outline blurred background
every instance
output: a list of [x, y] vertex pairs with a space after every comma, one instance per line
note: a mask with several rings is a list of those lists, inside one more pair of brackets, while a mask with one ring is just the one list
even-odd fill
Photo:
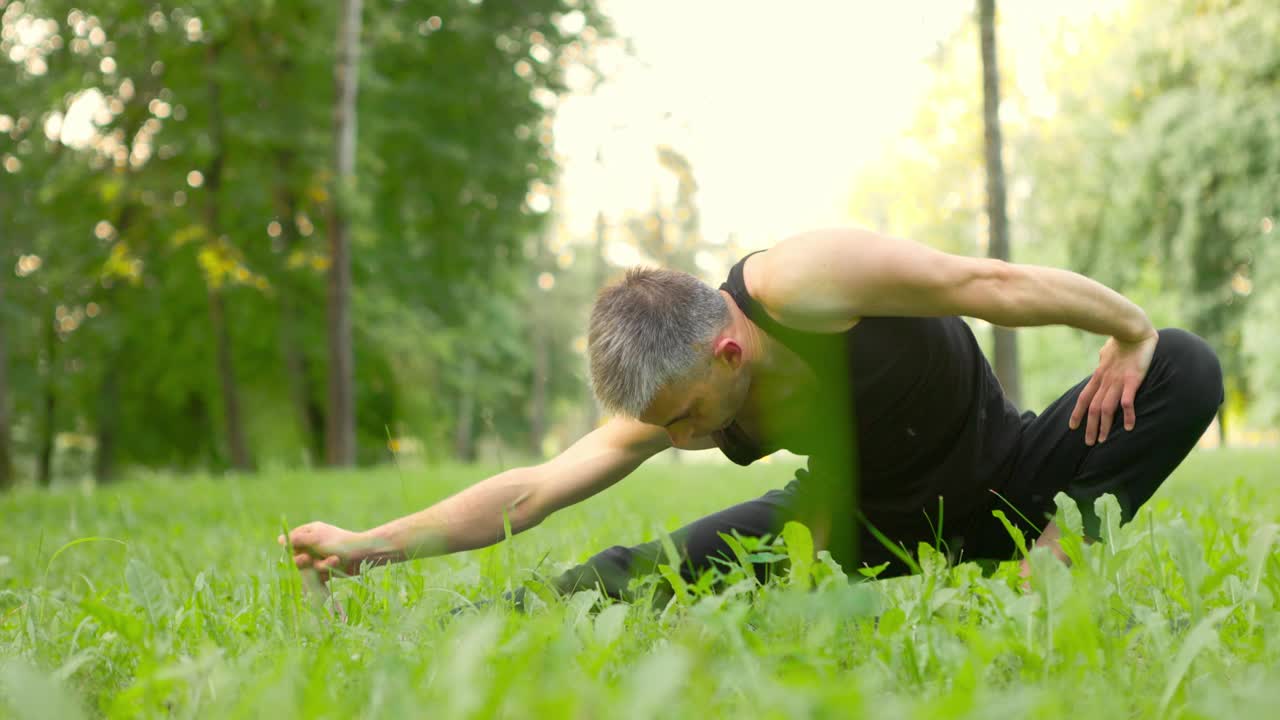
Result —
[[[1229, 398], [1205, 445], [1277, 443], [1280, 309], [1280, 4], [1270, 0], [1114, 0], [1074, 3], [974, 0], [731, 2], [587, 0], [276, 0], [0, 1], [0, 486], [108, 482], [132, 474], [487, 460], [508, 465], [553, 454], [601, 422], [585, 376], [585, 321], [594, 291], [630, 264], [664, 264], [718, 284], [734, 261], [791, 233], [826, 225], [861, 225], [956, 252], [1073, 268], [1127, 293], [1161, 325], [1183, 325], [1208, 339], [1223, 359]], [[1092, 370], [1102, 339], [1064, 328], [1023, 330], [994, 340], [993, 328], [973, 323], [1020, 406], [1037, 410]]]

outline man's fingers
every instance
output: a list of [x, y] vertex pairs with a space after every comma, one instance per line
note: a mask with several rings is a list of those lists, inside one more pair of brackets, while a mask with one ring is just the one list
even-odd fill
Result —
[[1086, 413], [1095, 394], [1098, 384], [1098, 376], [1096, 372], [1082, 390], [1078, 398], [1070, 418], [1069, 425], [1070, 429], [1074, 430], [1080, 427], [1081, 422], [1084, 418]]
[[1089, 406], [1086, 424], [1085, 439], [1086, 445], [1092, 445], [1096, 442], [1098, 435], [1104, 397], [1101, 390], [1095, 392]]
[[1127, 431], [1132, 431], [1136, 424], [1136, 415], [1135, 402], [1136, 392], [1139, 384], [1135, 377], [1130, 377], [1126, 379], [1121, 398], [1121, 405], [1123, 409], [1124, 417], [1124, 426]]
[[335, 570], [338, 569], [339, 560], [338, 556], [330, 556], [316, 562], [314, 566], [318, 574], [321, 581], [327, 585]]
[[1105, 442], [1108, 437], [1114, 421], [1114, 417], [1118, 400], [1120, 395], [1121, 389], [1113, 385], [1105, 390], [1100, 417], [1099, 442]]
[[308, 554], [304, 553], [294, 554], [293, 560], [298, 569], [306, 569], [311, 567], [313, 563], [313, 558]]

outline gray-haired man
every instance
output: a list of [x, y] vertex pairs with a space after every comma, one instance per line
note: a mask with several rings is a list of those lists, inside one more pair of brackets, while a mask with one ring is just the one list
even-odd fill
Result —
[[[673, 534], [691, 579], [727, 551], [720, 534], [769, 535], [790, 519], [801, 520], [842, 562], [890, 563], [889, 573], [906, 570], [881, 538], [906, 548], [941, 539], [960, 558], [1010, 559], [1015, 547], [991, 511], [998, 507], [1061, 557], [1056, 526], [1047, 520], [1060, 490], [1079, 500], [1089, 534], [1097, 536], [1091, 501], [1106, 492], [1119, 498], [1126, 522], [1191, 450], [1211, 421], [1223, 398], [1222, 372], [1214, 352], [1198, 337], [1178, 329], [1156, 331], [1141, 308], [1100, 284], [1070, 271], [941, 253], [923, 245], [852, 228], [804, 232], [739, 262], [718, 291], [681, 272], [636, 269], [600, 293], [593, 310], [588, 343], [596, 397], [615, 417], [548, 462], [495, 475], [420, 512], [358, 534], [318, 522], [297, 527], [290, 535], [297, 567], [354, 574], [366, 563], [376, 564], [483, 547], [503, 539], [505, 513], [514, 533], [535, 526], [555, 511], [602, 491], [666, 448], [718, 449], [741, 465], [783, 448], [808, 457], [810, 466], [785, 488], [697, 521]], [[1012, 327], [1060, 324], [1107, 336], [1095, 371], [1039, 414], [1019, 414], [1004, 395], [961, 315]], [[631, 577], [652, 571], [662, 556], [657, 544], [609, 548], [555, 581], [562, 591], [594, 583], [613, 595], [624, 595]]]

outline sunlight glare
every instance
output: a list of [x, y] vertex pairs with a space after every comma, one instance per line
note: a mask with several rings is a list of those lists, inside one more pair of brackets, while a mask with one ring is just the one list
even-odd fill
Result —
[[575, 35], [581, 32], [585, 26], [586, 22], [585, 14], [578, 10], [574, 10], [556, 18], [555, 22], [562, 33], [569, 35]]
[[20, 256], [15, 269], [15, 274], [19, 277], [27, 277], [40, 269], [43, 263], [42, 259], [38, 255], [31, 254]]

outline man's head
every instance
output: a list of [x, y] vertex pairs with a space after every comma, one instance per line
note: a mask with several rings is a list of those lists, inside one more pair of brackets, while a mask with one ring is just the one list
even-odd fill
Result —
[[623, 279], [600, 292], [591, 315], [588, 343], [592, 383], [597, 398], [607, 410], [666, 427], [677, 444], [689, 438], [702, 436], [729, 423], [744, 402], [749, 381], [741, 342], [733, 337], [731, 310], [721, 293], [686, 273], [661, 269], [640, 268], [629, 270]]

